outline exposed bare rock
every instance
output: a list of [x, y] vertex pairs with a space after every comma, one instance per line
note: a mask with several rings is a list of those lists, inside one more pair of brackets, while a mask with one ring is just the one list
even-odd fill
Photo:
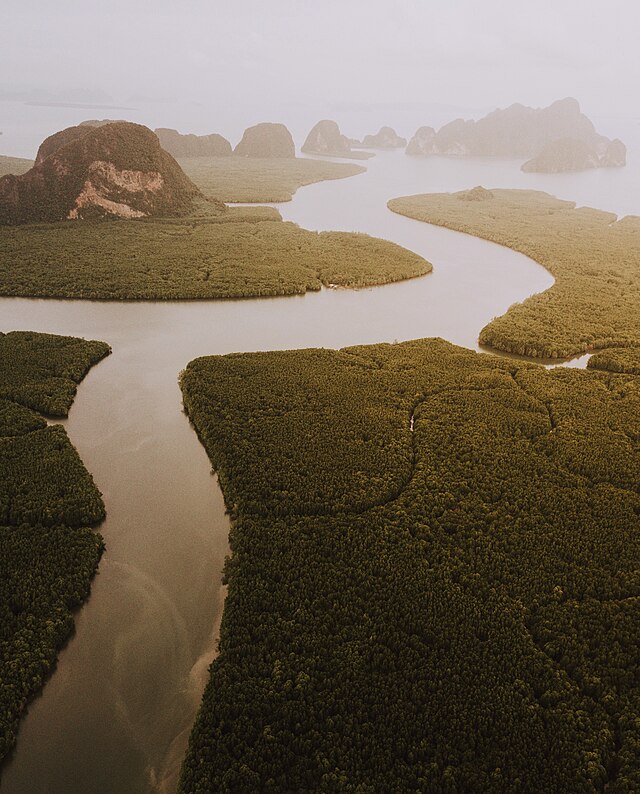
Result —
[[382, 126], [377, 134], [373, 135], [365, 135], [361, 146], [373, 148], [388, 149], [401, 148], [407, 145], [406, 139], [398, 136], [393, 128], [386, 126]]
[[413, 137], [408, 144], [406, 150], [406, 155], [428, 155], [436, 153], [435, 144], [435, 140], [436, 132], [434, 128], [429, 126], [423, 126], [418, 129]]
[[234, 150], [235, 155], [246, 157], [277, 158], [295, 158], [295, 145], [291, 134], [284, 124], [260, 123], [245, 130], [242, 140], [237, 145]]
[[50, 137], [41, 144], [36, 164], [22, 176], [8, 175], [0, 179], [0, 224], [4, 225], [103, 217], [139, 218], [147, 216], [178, 215], [188, 212], [199, 192], [172, 157], [162, 149], [157, 138], [148, 128], [127, 122], [117, 122], [98, 127], [87, 126], [70, 128]]
[[230, 142], [222, 136], [214, 133], [209, 135], [199, 136], [192, 134], [181, 134], [174, 129], [166, 128], [157, 128], [155, 132], [163, 149], [175, 157], [195, 157], [206, 156], [211, 157], [232, 156], [232, 148]]
[[[569, 156], [571, 148], [568, 143], [555, 144], [559, 141], [574, 140], [575, 154], [570, 156], [577, 162], [590, 160], [591, 154], [587, 155], [587, 150], [596, 157], [596, 165], [585, 165], [580, 167], [594, 167], [623, 164], [627, 153], [623, 143], [611, 141], [597, 133], [592, 122], [581, 112], [578, 102], [571, 97], [553, 103], [549, 107], [538, 109], [515, 104], [507, 108], [494, 111], [478, 121], [458, 119], [445, 125], [432, 135], [431, 128], [425, 127], [419, 129], [407, 148], [406, 154], [433, 154], [455, 156], [502, 157], [506, 158], [535, 157], [546, 147], [553, 144], [558, 146], [556, 154], [551, 150], [545, 154], [551, 163], [559, 163], [563, 155]], [[573, 167], [558, 170], [575, 170]], [[523, 170], [534, 170], [528, 167]]]

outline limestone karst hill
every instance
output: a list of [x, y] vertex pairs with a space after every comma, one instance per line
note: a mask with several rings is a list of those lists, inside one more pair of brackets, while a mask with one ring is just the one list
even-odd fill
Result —
[[184, 214], [192, 208], [193, 202], [201, 193], [187, 177], [172, 156], [163, 150], [156, 135], [146, 127], [128, 122], [113, 122], [99, 127], [83, 126], [68, 128], [46, 139], [40, 147], [34, 167], [21, 176], [8, 175], [0, 179], [0, 225], [9, 225], [104, 217], [135, 218]]

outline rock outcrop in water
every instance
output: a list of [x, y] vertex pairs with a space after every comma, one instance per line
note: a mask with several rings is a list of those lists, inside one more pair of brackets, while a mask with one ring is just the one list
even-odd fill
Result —
[[222, 136], [216, 133], [200, 136], [193, 134], [181, 134], [177, 130], [169, 128], [157, 128], [155, 132], [163, 149], [168, 152], [174, 157], [223, 157], [232, 155], [232, 148], [230, 142]]
[[434, 149], [436, 132], [434, 128], [429, 126], [423, 126], [418, 129], [408, 144], [406, 150], [406, 155], [426, 155], [435, 153]]
[[273, 158], [295, 158], [295, 145], [291, 134], [285, 125], [274, 123], [260, 123], [245, 130], [242, 140], [237, 145], [234, 150], [234, 155], [246, 157]]
[[401, 148], [407, 145], [406, 139], [398, 136], [394, 129], [387, 126], [383, 126], [376, 135], [366, 135], [362, 142], [362, 146], [373, 148], [388, 149]]
[[45, 140], [39, 149], [35, 165], [22, 176], [8, 175], [0, 179], [0, 225], [5, 225], [105, 217], [135, 218], [184, 214], [190, 210], [199, 191], [172, 157], [162, 149], [157, 137], [147, 127], [127, 122], [115, 122], [98, 127], [80, 126], [61, 131]]
[[332, 120], [320, 120], [312, 129], [308, 135], [302, 147], [302, 152], [306, 153], [343, 156], [348, 156], [351, 152], [351, 145], [350, 141], [346, 136], [341, 134], [338, 124]]
[[548, 144], [533, 158], [524, 163], [520, 168], [526, 172], [554, 173], [578, 171], [593, 168], [623, 166], [626, 162], [626, 148], [622, 142], [617, 139], [610, 141], [605, 138], [595, 145], [573, 138], [562, 138]]
[[[578, 102], [571, 97], [555, 102], [547, 108], [537, 109], [517, 104], [493, 112], [478, 121], [457, 119], [444, 126], [436, 132], [430, 127], [419, 128], [407, 147], [406, 153], [411, 154], [516, 158], [521, 157], [536, 157], [546, 147], [568, 139], [580, 143], [576, 160], [585, 159], [587, 149], [597, 157], [597, 164], [584, 167], [624, 165], [627, 151], [621, 141], [611, 141], [597, 133], [592, 122], [581, 112]], [[556, 155], [551, 151], [544, 156], [552, 162], [568, 151], [567, 144], [558, 145]]]

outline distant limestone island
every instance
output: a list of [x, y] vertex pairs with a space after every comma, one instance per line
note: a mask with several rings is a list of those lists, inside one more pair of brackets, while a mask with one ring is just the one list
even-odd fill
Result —
[[295, 145], [290, 132], [283, 123], [258, 123], [246, 129], [240, 142], [233, 149], [229, 141], [219, 134], [199, 136], [191, 134], [181, 134], [174, 129], [160, 128], [154, 130], [163, 148], [177, 158], [204, 157], [227, 157], [233, 155], [244, 157], [269, 158], [295, 158]]
[[332, 120], [322, 120], [315, 125], [308, 135], [302, 147], [301, 151], [306, 154], [322, 155], [334, 157], [354, 159], [366, 159], [373, 156], [373, 153], [353, 150], [351, 145], [360, 145], [355, 141], [342, 134], [337, 123]]
[[518, 104], [494, 111], [478, 121], [457, 119], [436, 130], [427, 126], [419, 128], [405, 149], [407, 155], [437, 155], [481, 157], [530, 158], [522, 165], [522, 170], [529, 172], [555, 173], [601, 167], [618, 167], [626, 164], [626, 147], [619, 139], [611, 140], [597, 133], [593, 124], [581, 111], [577, 99], [567, 98], [555, 102], [548, 107], [537, 109]]
[[243, 137], [234, 150], [234, 155], [246, 157], [274, 158], [295, 158], [295, 145], [291, 134], [285, 125], [273, 123], [260, 123], [245, 130]]
[[176, 158], [185, 157], [222, 157], [231, 156], [233, 152], [230, 142], [221, 135], [215, 133], [207, 135], [183, 134], [174, 129], [166, 128], [156, 128], [155, 132], [163, 149]]
[[620, 167], [626, 165], [626, 146], [618, 139], [610, 140], [596, 134], [597, 140], [591, 143], [577, 138], [562, 138], [546, 144], [540, 152], [521, 166], [521, 170], [525, 172], [552, 173], [571, 172], [603, 167]]
[[366, 148], [389, 149], [403, 148], [407, 146], [407, 142], [405, 138], [398, 136], [394, 129], [387, 126], [382, 126], [377, 134], [373, 135], [366, 135], [360, 145]]
[[9, 174], [0, 178], [0, 225], [11, 225], [106, 217], [134, 218], [183, 215], [191, 211], [195, 199], [202, 197], [199, 190], [184, 173], [172, 156], [163, 150], [156, 135], [146, 127], [128, 122], [113, 122], [95, 126], [86, 124], [68, 128], [49, 137], [41, 144], [34, 166], [22, 175]]

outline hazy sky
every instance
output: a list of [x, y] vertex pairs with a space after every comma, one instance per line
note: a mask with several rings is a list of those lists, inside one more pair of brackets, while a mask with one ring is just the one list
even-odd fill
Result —
[[0, 0], [0, 86], [4, 91], [36, 87], [55, 90], [102, 89], [118, 103], [141, 97], [193, 99], [216, 103], [272, 100], [275, 105], [286, 102], [432, 102], [483, 108], [519, 101], [539, 107], [562, 96], [575, 95], [588, 113], [639, 115], [640, 58], [637, 41], [640, 28], [640, 4], [634, 0], [525, 0], [204, 0]]

